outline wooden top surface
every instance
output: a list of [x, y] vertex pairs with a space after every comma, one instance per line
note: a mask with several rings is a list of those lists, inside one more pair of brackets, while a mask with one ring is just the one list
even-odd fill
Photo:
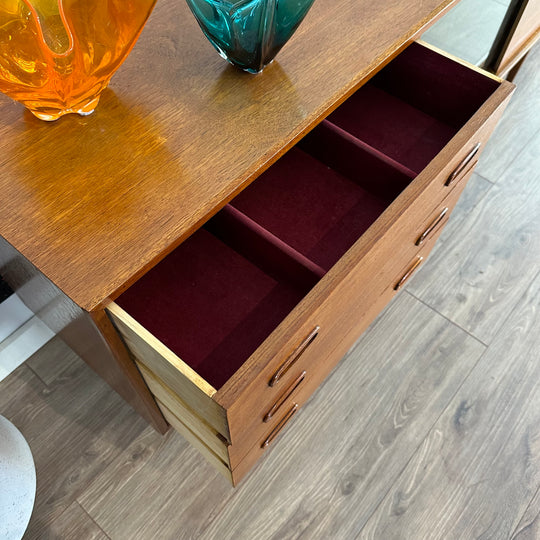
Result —
[[237, 193], [407, 43], [457, 0], [377, 0], [317, 0], [301, 27], [265, 72], [255, 76], [237, 71], [220, 58], [203, 35], [183, 0], [159, 0], [138, 43], [103, 95], [96, 112], [88, 118], [70, 115], [52, 124], [39, 121], [17, 104], [0, 94], [0, 234], [84, 309], [91, 310], [106, 304], [161, 259]]

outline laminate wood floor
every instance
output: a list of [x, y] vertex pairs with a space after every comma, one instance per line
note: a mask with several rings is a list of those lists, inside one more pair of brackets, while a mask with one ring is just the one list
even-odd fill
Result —
[[0, 384], [0, 413], [14, 422], [29, 441], [36, 461], [38, 485], [36, 505], [25, 539], [197, 540], [348, 539], [502, 539], [540, 539], [540, 229], [540, 47], [535, 47], [517, 78], [518, 90], [490, 145], [489, 160], [472, 180], [431, 258], [410, 284], [377, 319], [294, 420], [279, 442], [235, 491], [177, 433], [162, 437], [154, 432], [69, 349], [55, 338]]

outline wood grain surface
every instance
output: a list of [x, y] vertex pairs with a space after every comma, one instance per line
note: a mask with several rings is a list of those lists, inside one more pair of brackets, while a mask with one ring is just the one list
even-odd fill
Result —
[[217, 431], [223, 435], [226, 439], [230, 439], [228, 424], [225, 410], [212, 399], [215, 389], [149, 332], [117, 305], [113, 303], [109, 311], [109, 315], [113, 316], [114, 323], [124, 339], [136, 361], [142, 363], [160, 379], [166, 383], [197, 415], [204, 419]]
[[[162, 414], [157, 408], [155, 400], [149, 391], [125, 345], [104, 310], [99, 310], [91, 313], [88, 317], [93, 323], [99, 332], [99, 338], [89, 331], [79, 334], [77, 341], [81, 343], [90, 343], [94, 340], [98, 341], [102, 340], [110, 351], [113, 361], [104, 361], [94, 357], [95, 361], [91, 362], [87, 354], [85, 358], [88, 364], [101, 376], [157, 430], [162, 434], [166, 433], [169, 427]], [[70, 345], [75, 349], [76, 345]]]
[[[47, 385], [51, 384], [57, 379], [61, 378], [68, 369], [75, 363], [79, 361], [76, 354], [61, 340], [57, 339], [53, 339], [46, 344], [40, 349], [39, 354], [35, 354], [24, 363], [39, 379]], [[52, 355], [55, 359], [54, 363], [49, 360]]]
[[[256, 468], [239, 488], [233, 490], [179, 434], [158, 435], [76, 357], [66, 361], [64, 349], [47, 349], [37, 354], [30, 364], [41, 377], [49, 370], [59, 374], [46, 385], [24, 365], [0, 383], [0, 413], [14, 421], [28, 440], [36, 458], [39, 492], [27, 539], [44, 538], [55, 527], [50, 505], [56, 505], [54, 517], [62, 523], [75, 500], [111, 540], [177, 540], [220, 537], [213, 534], [232, 522], [236, 540], [272, 539], [350, 540], [362, 526], [388, 493], [397, 493], [400, 473], [411, 459], [423, 461], [416, 453], [425, 449], [423, 441], [441, 414], [450, 422], [459, 401], [453, 395], [485, 347], [405, 293], [392, 304], [296, 418], [264, 462]], [[424, 540], [441, 528], [441, 514], [455, 515], [456, 507], [447, 501], [456, 493], [456, 504], [467, 504], [463, 518], [456, 520], [456, 531], [488, 530], [481, 538], [497, 538], [497, 532], [484, 526], [491, 516], [503, 515], [509, 524], [494, 521], [507, 536], [517, 540], [538, 540], [540, 504], [537, 475], [538, 453], [537, 432], [539, 403], [525, 399], [528, 390], [538, 400], [538, 376], [529, 370], [538, 360], [539, 319], [531, 326], [534, 305], [528, 292], [510, 317], [514, 304], [501, 304], [499, 333], [509, 339], [494, 338], [481, 365], [474, 370], [475, 383], [468, 385], [471, 408], [459, 415], [463, 445], [456, 445], [455, 424], [447, 423], [454, 452], [446, 461], [431, 453], [423, 486], [414, 485], [414, 499], [398, 498], [405, 522], [415, 522], [414, 511], [421, 513], [425, 534], [404, 528], [402, 540]], [[513, 169], [506, 153], [507, 143], [527, 151], [533, 133], [540, 128], [540, 118], [511, 105], [504, 118], [505, 136], [490, 152], [493, 168]], [[493, 177], [473, 176], [443, 236], [454, 228], [465, 254], [478, 229], [461, 227], [465, 220], [490, 200]], [[518, 76], [517, 101], [527, 86], [528, 100], [540, 91], [532, 51]], [[70, 526], [86, 532], [88, 520], [73, 510]], [[515, 287], [525, 291], [532, 285], [527, 271], [516, 275]], [[420, 503], [432, 488], [446, 496], [429, 498], [430, 513]], [[491, 206], [497, 215], [505, 216], [506, 200], [497, 196], [498, 206]], [[441, 259], [436, 267], [427, 261], [432, 273], [443, 272], [448, 261]], [[536, 346], [528, 352], [516, 342], [520, 339]], [[111, 424], [110, 406], [122, 422]], [[78, 364], [83, 381], [72, 382]], [[500, 380], [501, 391], [494, 391], [492, 376]], [[251, 512], [257, 518], [241, 530]], [[432, 358], [440, 368], [426, 370]], [[445, 529], [452, 540], [451, 519]], [[494, 462], [494, 443], [501, 449]], [[136, 423], [126, 436], [124, 429], [131, 423]], [[378, 519], [378, 528], [385, 529], [384, 520]], [[464, 534], [461, 539], [475, 538], [475, 534]], [[522, 160], [516, 175], [526, 167]], [[480, 464], [484, 458], [494, 466]], [[441, 486], [433, 481], [440, 474]], [[464, 456], [475, 460], [464, 464]], [[475, 436], [476, 429], [486, 437]], [[472, 470], [483, 474], [472, 477]], [[387, 518], [394, 524], [395, 514]]]
[[80, 506], [77, 502], [74, 502], [55, 520], [51, 524], [49, 530], [40, 537], [43, 540], [108, 540], [109, 538], [92, 520]]
[[[411, 538], [455, 540], [467, 538], [485, 538], [505, 540], [510, 538], [527, 506], [527, 501], [534, 497], [540, 481], [540, 365], [538, 361], [540, 314], [540, 273], [511, 314], [504, 331], [500, 332], [442, 416], [433, 427], [420, 448], [388, 493], [360, 535], [362, 539], [391, 539]], [[511, 362], [495, 362], [503, 356], [513, 358]]]
[[[383, 260], [391, 260], [390, 271], [386, 265], [382, 264], [358, 275], [354, 279], [344, 283], [341, 295], [337, 295], [330, 304], [315, 320], [321, 324], [321, 328], [328, 326], [329, 333], [320, 337], [302, 357], [292, 373], [299, 373], [302, 368], [306, 370], [306, 380], [294, 397], [294, 402], [302, 406], [338, 363], [346, 352], [396, 294], [394, 286], [420, 254], [424, 260], [428, 256], [440, 233], [439, 229], [420, 249], [413, 245], [418, 233], [406, 235], [395, 234], [400, 248], [395, 248], [395, 258], [384, 257]], [[236, 484], [263, 454], [260, 445], [272, 428], [260, 421], [267, 407], [256, 409], [253, 403], [259, 395], [261, 399], [268, 394], [253, 384], [250, 389], [252, 403], [239, 401], [239, 405], [229, 409], [228, 415], [232, 430], [236, 411], [241, 410], [242, 428], [229, 450], [234, 473], [233, 477]], [[240, 452], [234, 445], [251, 439], [251, 448], [249, 453], [236, 468], [232, 457]], [[465, 186], [466, 178], [447, 197], [444, 204], [452, 210], [461, 190]], [[378, 281], [371, 280], [370, 290], [366, 291], [362, 286], [377, 272], [381, 278], [382, 288], [377, 289]], [[413, 248], [413, 253], [400, 261], [400, 249], [408, 244]], [[377, 263], [377, 253], [370, 259]], [[402, 232], [412, 233], [404, 226]], [[324, 315], [330, 320], [325, 322]], [[269, 375], [263, 379], [269, 381]]]
[[263, 74], [252, 76], [236, 71], [219, 57], [203, 35], [184, 1], [160, 0], [136, 46], [104, 95], [94, 115], [84, 118], [71, 115], [51, 125], [34, 119], [19, 106], [0, 95], [0, 185], [3, 201], [0, 217], [0, 234], [81, 307], [91, 311], [115, 296], [189, 235], [325, 115], [453, 4], [456, 0], [426, 0], [422, 2], [351, 0], [318, 0], [297, 33]]
[[[431, 212], [448, 194], [449, 188], [444, 185], [446, 181], [477, 141], [486, 141], [502, 114], [513, 92], [513, 86], [504, 80], [495, 91], [465, 125], [360, 238], [330, 270], [300, 303], [216, 394], [214, 398], [223, 408], [228, 409], [235, 403], [240, 403], [242, 394], [251, 392], [261, 374], [269, 365], [269, 358], [285, 358], [317, 323], [319, 312], [324, 319], [324, 311], [332, 311], [341, 317], [354, 317], [354, 312], [343, 313], [343, 309], [353, 302], [342, 302], [348, 290], [359, 291], [369, 282], [370, 291], [367, 296], [377, 289], [381, 291], [389, 285], [388, 279], [401, 278], [393, 273], [401, 271], [417, 250], [414, 244], [425, 221], [431, 217]], [[412, 253], [403, 241], [409, 235]], [[400, 260], [404, 253], [409, 253], [404, 259]], [[350, 321], [343, 323], [347, 328]]]
[[[152, 539], [156, 538], [170, 540], [198, 539], [208, 524], [208, 520], [216, 517], [228, 503], [233, 493], [233, 487], [179, 434], [173, 431], [158, 445], [155, 436], [146, 430], [130, 447], [128, 460], [122, 455], [110, 469], [105, 470], [79, 499], [82, 506], [112, 539]], [[145, 503], [140, 505], [142, 497]]]
[[511, 540], [535, 540], [540, 538], [540, 489], [539, 489], [522, 517], [511, 538]]
[[184, 425], [192, 432], [224, 462], [228, 463], [229, 459], [226, 440], [223, 439], [214, 428], [207, 423], [188, 406], [154, 374], [142, 364], [138, 363], [137, 365], [149, 388], [159, 404], [165, 406], [169, 413], [176, 418], [181, 420]]
[[228, 482], [233, 483], [232, 475], [230, 470], [229, 463], [220, 458], [216, 453], [199, 438], [198, 434], [193, 431], [189, 428], [164, 405], [158, 401], [158, 403], [166, 419], [177, 432], [195, 448], [199, 451], [199, 452]]

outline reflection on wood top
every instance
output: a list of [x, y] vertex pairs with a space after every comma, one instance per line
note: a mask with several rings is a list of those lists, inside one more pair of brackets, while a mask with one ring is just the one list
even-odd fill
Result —
[[173, 0], [160, 0], [133, 52], [106, 90], [95, 113], [87, 118], [70, 115], [50, 125], [36, 119], [19, 105], [0, 95], [0, 233], [80, 306], [90, 311], [107, 303], [181, 242], [346, 97], [369, 76], [453, 4], [455, 0], [396, 1], [392, 0], [317, 0], [299, 30], [264, 73], [254, 76], [239, 72], [220, 58], [204, 37], [184, 2]]

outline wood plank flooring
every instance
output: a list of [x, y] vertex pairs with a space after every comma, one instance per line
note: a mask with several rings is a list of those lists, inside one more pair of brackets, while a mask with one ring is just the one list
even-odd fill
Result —
[[507, 539], [511, 537], [540, 485], [540, 359], [540, 273], [524, 294], [500, 331], [429, 433], [362, 531], [360, 539], [375, 539], [428, 538], [442, 540], [472, 538]]
[[530, 503], [527, 509], [512, 536], [512, 540], [537, 540], [540, 536], [540, 490], [538, 490], [534, 498]]
[[232, 489], [178, 434], [157, 435], [79, 359], [56, 338], [0, 384], [0, 413], [14, 422], [28, 440], [36, 460], [38, 487], [35, 509], [25, 539], [169, 540], [370, 539], [382, 540], [485, 539], [539, 540], [540, 532], [540, 107], [530, 106], [540, 95], [540, 50], [538, 46], [531, 53], [516, 80], [520, 88], [492, 142], [488, 158], [475, 175], [432, 257], [410, 284], [379, 317], [294, 420], [292, 426], [236, 491]]
[[[394, 480], [483, 353], [486, 347], [408, 295], [402, 295], [391, 310], [364, 337], [320, 392], [316, 395], [276, 446], [270, 450], [262, 463], [235, 492], [223, 488], [224, 483], [215, 480], [208, 467], [201, 467], [201, 459], [175, 437], [174, 449], [158, 450], [136, 474], [129, 470], [106, 471], [107, 477], [90, 488], [80, 500], [82, 505], [113, 538], [134, 538], [153, 521], [160, 524], [160, 538], [177, 538], [181, 531], [185, 538], [265, 538], [270, 526], [279, 537], [294, 538], [297, 526], [306, 527], [323, 538], [344, 528], [357, 527], [374, 509], [373, 505], [384, 495], [386, 483]], [[416, 335], [415, 343], [404, 349], [399, 339], [391, 340], [394, 344], [380, 351], [380, 340], [400, 332]], [[162, 484], [144, 508], [135, 504], [133, 498], [157, 481]], [[333, 435], [324, 431], [331, 425], [339, 426], [339, 445]], [[336, 503], [336, 512], [328, 516], [323, 510]], [[195, 516], [208, 515], [208, 520], [191, 519]], [[338, 516], [352, 514], [356, 517], [343, 520]], [[109, 485], [122, 486], [109, 493]], [[117, 520], [119, 511], [124, 519]]]
[[107, 536], [103, 532], [91, 519], [84, 511], [77, 502], [74, 502], [52, 523], [48, 531], [43, 537], [52, 539], [56, 538], [60, 539], [69, 538], [84, 540], [107, 540]]
[[[40, 353], [43, 361], [56, 370], [58, 361], [64, 363], [65, 369], [53, 380], [47, 384], [25, 363], [0, 384], [0, 412], [19, 428], [29, 443], [32, 450], [37, 472], [37, 490], [35, 507], [25, 538], [64, 538], [53, 533], [57, 518], [64, 522], [70, 514], [63, 515], [99, 474], [145, 430], [149, 430], [144, 420], [131, 410], [114, 392], [59, 340], [55, 338]], [[72, 523], [67, 529], [74, 529]], [[88, 527], [81, 522], [81, 527]]]

